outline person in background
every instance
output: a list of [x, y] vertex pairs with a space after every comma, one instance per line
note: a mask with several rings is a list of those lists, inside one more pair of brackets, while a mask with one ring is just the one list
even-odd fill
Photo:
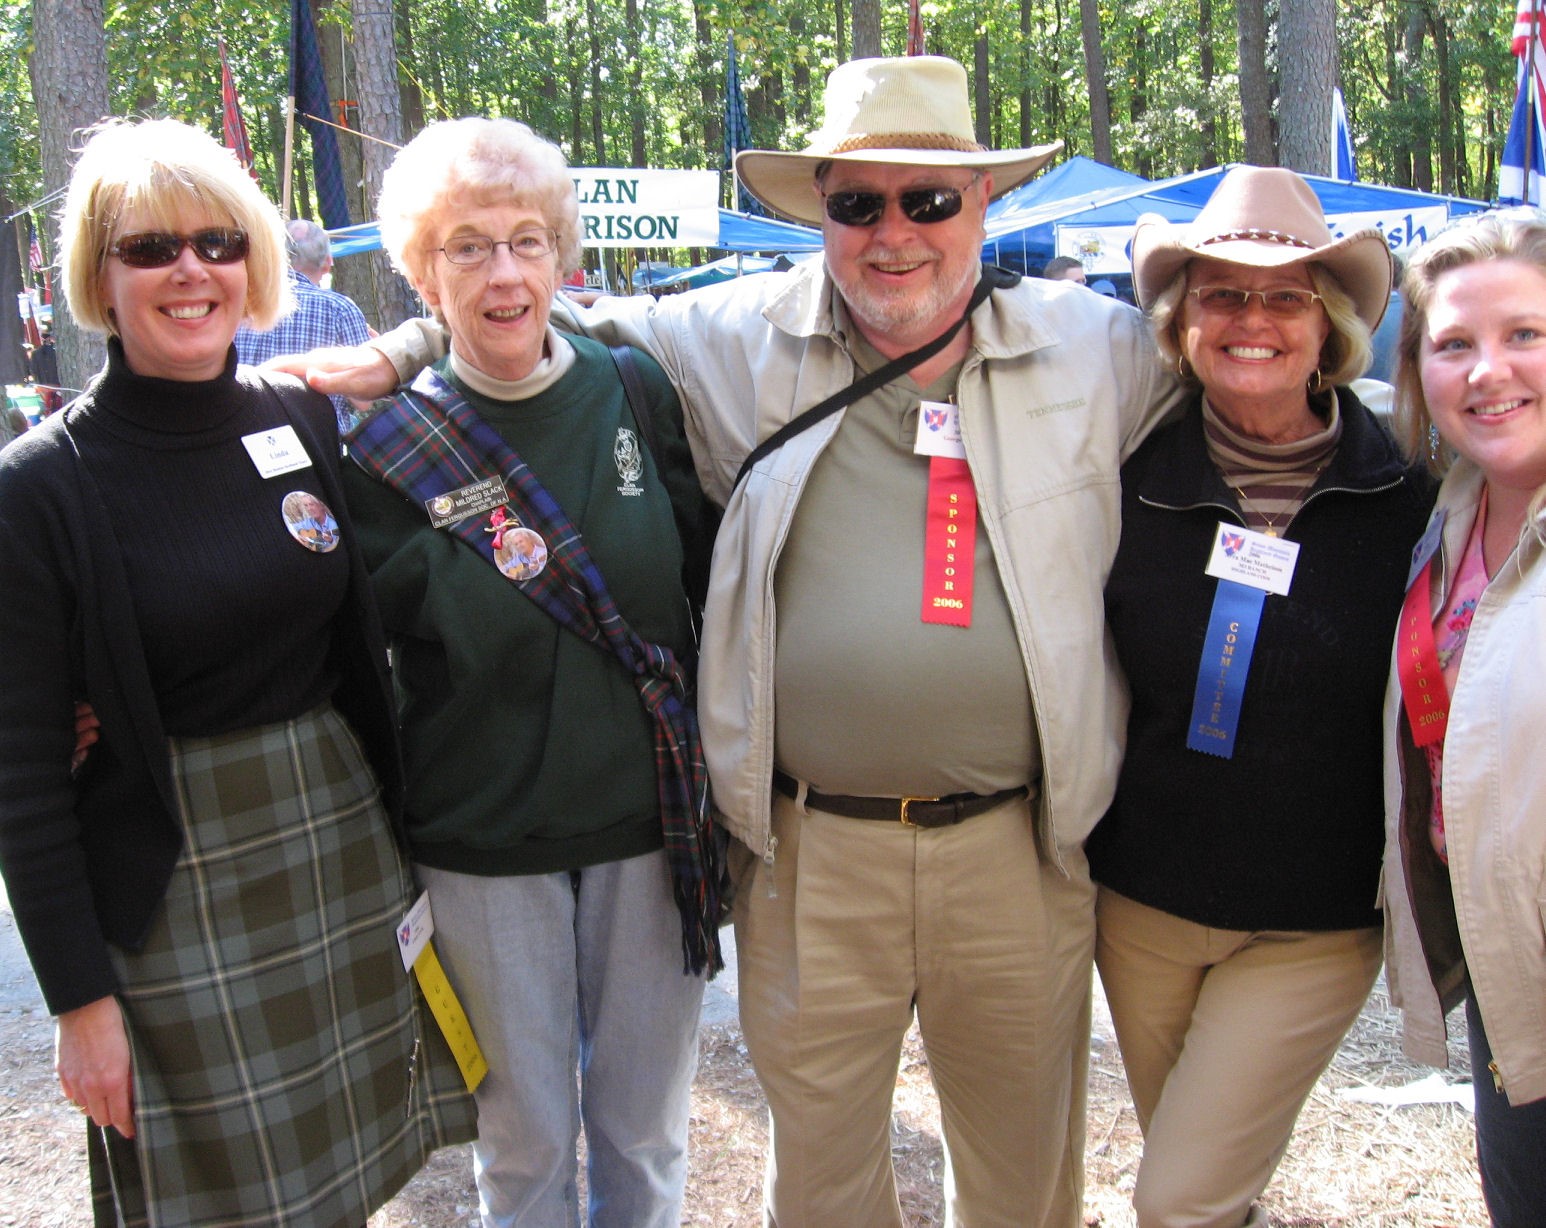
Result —
[[1387, 974], [1392, 1001], [1403, 1009], [1403, 1044], [1408, 1055], [1437, 1066], [1447, 1065], [1445, 1015], [1464, 1001], [1474, 1090], [1478, 1164], [1486, 1204], [1495, 1228], [1534, 1228], [1546, 1207], [1546, 926], [1541, 909], [1546, 870], [1546, 774], [1541, 765], [1541, 730], [1546, 721], [1546, 217], [1532, 208], [1467, 218], [1440, 233], [1415, 254], [1403, 279], [1404, 317], [1399, 348], [1397, 430], [1410, 455], [1443, 477], [1432, 519], [1411, 562], [1410, 585], [1391, 662], [1385, 736]]
[[26, 432], [30, 427], [25, 415], [20, 408], [7, 402], [0, 418], [0, 449]]
[[[302, 353], [320, 346], [361, 344], [373, 334], [358, 306], [349, 297], [321, 285], [333, 266], [328, 234], [320, 225], [307, 219], [295, 219], [287, 224], [290, 258], [289, 280], [295, 308], [269, 329], [259, 330], [245, 323], [238, 328], [235, 340], [240, 361], [255, 367], [279, 355]], [[352, 405], [346, 398], [335, 395], [332, 399], [341, 434], [352, 427], [363, 405]]]
[[1185, 416], [1155, 432], [1122, 470], [1121, 540], [1106, 588], [1107, 621], [1133, 700], [1114, 802], [1087, 843], [1092, 875], [1099, 886], [1096, 955], [1145, 1143], [1133, 1197], [1139, 1228], [1229, 1228], [1267, 1224], [1257, 1199], [1283, 1156], [1301, 1105], [1363, 1005], [1380, 965], [1379, 870], [1382, 840], [1379, 720], [1386, 658], [1412, 545], [1425, 522], [1432, 489], [1345, 386], [1368, 362], [1369, 337], [1387, 304], [1393, 267], [1384, 236], [1370, 228], [1334, 241], [1313, 191], [1292, 171], [1244, 166], [1230, 171], [1191, 223], [1141, 219], [1133, 241], [1134, 283], [1163, 353], [1193, 390]]
[[64, 389], [60, 387], [56, 346], [50, 328], [44, 324], [41, 328], [39, 344], [30, 350], [27, 357], [29, 375], [40, 396], [42, 403], [42, 417], [46, 417], [57, 411], [64, 402]]
[[[25, 650], [0, 654], [0, 867], [18, 928], [57, 1029], [56, 1067], [64, 1095], [85, 1113], [94, 1201], [105, 1220], [133, 1225], [304, 1224], [311, 1228], [357, 1228], [422, 1166], [432, 1148], [471, 1137], [474, 1112], [450, 1053], [403, 967], [395, 934], [415, 895], [393, 833], [401, 779], [385, 651], [339, 481], [337, 424], [326, 400], [296, 383], [238, 368], [232, 338], [242, 318], [267, 326], [285, 306], [283, 223], [250, 177], [212, 137], [174, 121], [107, 124], [89, 139], [71, 176], [62, 219], [62, 273], [72, 314], [86, 329], [109, 334], [107, 366], [76, 401], [0, 454], [0, 636]], [[330, 507], [343, 540], [307, 543], [288, 532], [283, 507], [295, 491]], [[78, 698], [101, 735], [73, 772]]]
[[1069, 281], [1086, 285], [1087, 278], [1083, 264], [1076, 258], [1065, 256], [1056, 256], [1047, 262], [1040, 275], [1043, 279], [1055, 281]]
[[[559, 334], [547, 323], [555, 291], [580, 254], [577, 192], [560, 150], [515, 121], [470, 118], [431, 124], [398, 153], [385, 175], [378, 210], [386, 250], [450, 333], [450, 355], [352, 436], [345, 484], [396, 660], [407, 767], [406, 829], [412, 857], [431, 898], [442, 955], [491, 1067], [477, 1093], [480, 1119], [474, 1166], [484, 1227], [678, 1228], [685, 1185], [690, 1102], [704, 976], [717, 966], [719, 852], [706, 810], [706, 780], [690, 701], [695, 651], [693, 621], [707, 573], [712, 526], [682, 433], [680, 406], [656, 363], [637, 353], [637, 401], [605, 345]], [[577, 1206], [577, 1134], [584, 1123], [587, 1206]]]
[[[981, 265], [986, 205], [1046, 164], [1058, 147], [987, 151], [976, 142], [962, 65], [927, 56], [854, 60], [830, 74], [821, 127], [801, 152], [741, 151], [736, 165], [743, 184], [776, 213], [823, 227], [825, 260], [659, 300], [606, 298], [579, 316], [585, 329], [649, 349], [683, 396], [689, 437], [709, 498], [725, 506], [705, 618], [699, 707], [716, 806], [732, 834], [741, 1024], [772, 1114], [765, 1214], [781, 1228], [899, 1228], [902, 1220], [891, 1163], [891, 1110], [903, 1037], [916, 1018], [941, 1103], [947, 1216], [973, 1228], [1076, 1228], [1081, 1222], [1094, 899], [1081, 845], [1111, 798], [1125, 721], [1125, 693], [1102, 628], [1101, 589], [1118, 534], [1118, 463], [1180, 397], [1136, 312], [1102, 296]], [[367, 395], [395, 379], [376, 351], [313, 357], [297, 364]], [[406, 372], [440, 336], [417, 325], [377, 340]], [[976, 518], [960, 535], [927, 536], [931, 500], [937, 526], [966, 506]], [[825, 401], [835, 412], [769, 444], [758, 446]]]

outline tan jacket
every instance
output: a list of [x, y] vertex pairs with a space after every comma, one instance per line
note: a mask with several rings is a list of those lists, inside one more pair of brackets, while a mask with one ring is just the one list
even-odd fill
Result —
[[[1404, 1010], [1404, 1050], [1413, 1058], [1439, 1067], [1446, 1064], [1445, 1015], [1463, 996], [1467, 973], [1477, 998], [1502, 1086], [1515, 1106], [1546, 1097], [1546, 770], [1541, 770], [1542, 730], [1546, 728], [1546, 547], [1529, 536], [1488, 585], [1474, 615], [1451, 704], [1445, 743], [1443, 790], [1449, 873], [1432, 854], [1428, 834], [1430, 787], [1427, 763], [1411, 742], [1393, 666], [1386, 704], [1385, 781], [1387, 824], [1384, 882], [1387, 975], [1392, 1001]], [[1434, 515], [1446, 512], [1441, 551], [1434, 564], [1429, 616], [1437, 613], [1474, 521], [1483, 480], [1476, 467], [1462, 460], [1445, 478]]]

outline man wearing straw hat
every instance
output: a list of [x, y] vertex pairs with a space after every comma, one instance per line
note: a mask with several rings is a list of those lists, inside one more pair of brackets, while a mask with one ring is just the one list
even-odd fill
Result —
[[[1102, 585], [1118, 535], [1118, 463], [1178, 397], [1136, 312], [1074, 286], [1012, 278], [981, 266], [985, 206], [1047, 163], [1058, 147], [988, 152], [974, 140], [963, 67], [941, 57], [851, 61], [830, 75], [823, 126], [799, 154], [745, 151], [736, 160], [742, 183], [777, 213], [823, 226], [825, 261], [659, 300], [603, 300], [582, 326], [650, 350], [681, 393], [701, 481], [724, 510], [702, 642], [699, 708], [717, 810], [733, 836], [741, 1024], [772, 1113], [766, 1219], [778, 1228], [895, 1228], [902, 1223], [890, 1160], [891, 1103], [904, 1033], [917, 1018], [941, 1104], [949, 1221], [964, 1228], [1070, 1228], [1080, 1222], [1094, 899], [1081, 844], [1112, 796], [1127, 707], [1102, 624]], [[423, 328], [378, 341], [403, 375], [424, 358]], [[327, 379], [317, 358], [312, 381], [325, 391], [382, 392], [380, 378]]]

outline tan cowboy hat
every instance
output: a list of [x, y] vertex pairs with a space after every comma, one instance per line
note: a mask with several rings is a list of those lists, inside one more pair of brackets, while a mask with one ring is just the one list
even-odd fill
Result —
[[1280, 268], [1312, 262], [1326, 269], [1353, 300], [1358, 315], [1373, 331], [1389, 304], [1395, 266], [1383, 233], [1370, 227], [1333, 240], [1318, 199], [1304, 179], [1288, 169], [1241, 165], [1227, 172], [1202, 210], [1188, 223], [1171, 223], [1155, 214], [1139, 218], [1131, 244], [1135, 294], [1140, 305], [1147, 308], [1196, 255], [1256, 268]]
[[988, 151], [976, 141], [970, 112], [965, 69], [957, 62], [942, 56], [858, 59], [838, 66], [828, 78], [823, 126], [810, 135], [807, 148], [797, 153], [745, 150], [736, 155], [735, 170], [742, 185], [772, 210], [805, 223], [821, 224], [823, 213], [820, 197], [812, 190], [818, 164], [838, 160], [981, 169], [993, 172], [995, 198], [1018, 186], [1053, 158], [1062, 147], [1061, 141], [1028, 149]]

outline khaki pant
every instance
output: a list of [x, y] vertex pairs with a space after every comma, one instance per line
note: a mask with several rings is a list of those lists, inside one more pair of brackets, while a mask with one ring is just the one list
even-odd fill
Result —
[[1323, 932], [1247, 932], [1211, 929], [1141, 904], [1104, 888], [1099, 891], [1096, 959], [1112, 1015], [1145, 1144], [1133, 1200], [1140, 1228], [1241, 1228], [1284, 1154], [1300, 1108], [1364, 1004], [1381, 964], [1381, 932], [1378, 928]]
[[947, 829], [927, 830], [798, 810], [793, 800], [774, 798], [774, 866], [757, 863], [741, 884], [735, 907], [741, 1021], [751, 1057], [770, 1103], [772, 1140], [767, 1179], [767, 1222], [777, 1228], [898, 1228], [902, 1224], [891, 1164], [891, 1108], [902, 1042], [916, 1012], [943, 1116], [947, 1221], [959, 1228], [1074, 1228], [1082, 1221], [1082, 1168], [1091, 981], [1093, 891], [1081, 849], [1064, 850], [1067, 878], [1038, 857], [1029, 804], [1023, 798]]

